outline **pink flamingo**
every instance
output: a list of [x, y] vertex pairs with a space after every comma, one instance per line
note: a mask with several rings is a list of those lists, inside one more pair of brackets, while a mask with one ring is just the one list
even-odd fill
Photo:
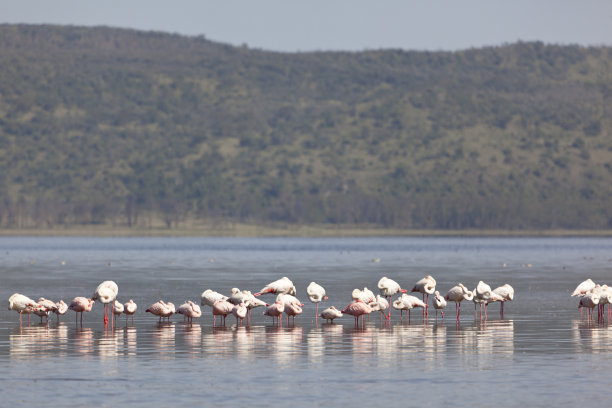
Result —
[[[359, 299], [360, 300], [354, 300], [341, 311], [341, 313], [351, 315], [355, 317], [355, 326], [358, 327], [358, 321], [359, 317], [367, 314], [371, 314], [372, 310], [370, 306]], [[362, 317], [362, 329], [365, 325], [364, 318]]]
[[225, 327], [226, 316], [231, 313], [234, 306], [226, 300], [219, 300], [213, 304], [212, 308], [213, 314], [213, 327], [216, 322], [216, 316], [218, 315], [223, 316], [223, 324]]
[[407, 310], [409, 313], [409, 317], [408, 322], [410, 322], [411, 309], [417, 307], [421, 307], [424, 309], [428, 307], [423, 301], [412, 295], [407, 295], [405, 293], [393, 302], [393, 306], [396, 310], [400, 310], [402, 314], [402, 320], [403, 318], [403, 310]]
[[269, 305], [269, 304], [266, 305], [266, 309], [263, 314], [266, 316], [270, 316], [273, 317], [273, 324], [274, 322], [274, 318], [277, 317], [278, 318], [279, 326], [282, 326], [282, 313], [284, 312], [285, 308], [284, 304], [278, 300], [273, 304]]
[[149, 306], [145, 311], [159, 317], [159, 323], [161, 323], [162, 319], [162, 317], [166, 317], [170, 309], [169, 310], [168, 304], [166, 304], [163, 300], [159, 300], [159, 301]]
[[243, 303], [239, 303], [235, 305], [234, 305], [232, 309], [232, 313], [236, 318], [236, 323], [238, 326], [238, 321], [240, 318], [240, 323], [242, 324], [245, 317], [247, 316], [248, 310], [245, 304]]
[[293, 317], [293, 324], [295, 327], [295, 319], [296, 315], [298, 315], [302, 313], [302, 309], [300, 305], [297, 303], [292, 303], [287, 306], [286, 304], [284, 310], [284, 311], [287, 316], [287, 322], [290, 315], [291, 316]]
[[254, 294], [255, 298], [259, 296], [266, 293], [279, 294], [283, 294], [296, 295], [296, 289], [293, 283], [288, 277], [283, 277], [280, 279], [270, 283], [264, 287], [261, 291]]
[[389, 304], [387, 300], [379, 295], [376, 295], [376, 297], [374, 301], [368, 303], [374, 313], [374, 311], [378, 311], [380, 312], [380, 316], [381, 324], [382, 326], [382, 317], [384, 316], [386, 323], [388, 320], [387, 316], [385, 312], [389, 307]]
[[447, 303], [444, 297], [440, 296], [439, 291], [435, 291], [435, 294], [433, 302], [434, 309], [436, 309], [436, 320], [438, 311], [439, 310], [441, 311], [442, 319], [443, 319], [444, 308], [446, 307]]
[[189, 323], [192, 323], [193, 317], [198, 318], [202, 316], [201, 308], [192, 301], [188, 300], [187, 302], [177, 308], [176, 313], [183, 315], [185, 320], [186, 318]]
[[80, 313], [80, 322], [82, 327], [83, 312], [90, 312], [95, 302], [94, 300], [83, 297], [75, 297], [72, 301], [68, 308], [68, 309], [76, 312], [75, 319], [75, 324], [77, 321], [78, 313]]

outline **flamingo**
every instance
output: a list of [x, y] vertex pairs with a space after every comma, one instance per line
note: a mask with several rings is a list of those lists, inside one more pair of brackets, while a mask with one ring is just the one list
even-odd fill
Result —
[[171, 302], [167, 302], [166, 305], [166, 309], [162, 317], [167, 318], [168, 323], [170, 322], [170, 318], [176, 311], [175, 305]]
[[376, 295], [376, 297], [374, 301], [367, 303], [371, 307], [372, 311], [379, 311], [381, 314], [381, 325], [382, 323], [382, 317], [384, 316], [386, 322], [387, 320], [387, 316], [385, 312], [389, 307], [389, 304], [387, 300], [379, 295]]
[[9, 303], [8, 310], [14, 310], [19, 313], [19, 317], [20, 325], [22, 324], [21, 315], [24, 313], [28, 315], [28, 324], [30, 324], [30, 314], [34, 313], [35, 310], [42, 308], [38, 303], [26, 296], [18, 293], [14, 293], [9, 299]]
[[487, 319], [487, 315], [488, 303], [502, 300], [502, 297], [493, 291], [492, 291], [490, 286], [482, 281], [479, 281], [478, 285], [473, 293], [475, 300], [482, 305], [484, 304], [485, 312], [485, 319]]
[[504, 303], [507, 301], [512, 301], [514, 297], [514, 290], [512, 286], [508, 284], [503, 284], [505, 285], [495, 288], [493, 291], [503, 299], [499, 302], [501, 303], [500, 309], [500, 313], [503, 317], [504, 309]]
[[56, 303], [52, 301], [42, 297], [38, 299], [37, 303], [43, 307], [34, 311], [34, 314], [38, 315], [41, 319], [41, 324], [42, 322], [42, 317], [46, 317], [46, 321], [48, 324], [48, 317], [50, 312], [55, 312], [57, 309]]
[[352, 292], [351, 296], [353, 300], [362, 300], [363, 302], [368, 304], [376, 301], [376, 298], [373, 292], [366, 287], [365, 286], [363, 290], [358, 289], [354, 289]]
[[250, 320], [251, 310], [255, 308], [263, 306], [265, 307], [266, 303], [259, 299], [254, 297], [252, 293], [250, 291], [244, 290], [243, 289], [244, 296], [245, 294], [245, 300], [246, 298], [245, 304], [248, 310], [247, 319], [247, 320], [250, 325]]
[[273, 317], [273, 324], [274, 322], [274, 318], [277, 317], [279, 322], [279, 326], [282, 326], [282, 314], [284, 311], [285, 307], [283, 303], [277, 300], [274, 304], [270, 305], [266, 304], [266, 309], [263, 314], [266, 316], [270, 316]]
[[436, 309], [436, 320], [437, 318], [437, 313], [439, 309], [441, 312], [442, 318], [443, 320], [443, 311], [447, 304], [446, 299], [445, 301], [444, 297], [440, 296], [439, 291], [435, 291], [434, 295], [435, 294], [433, 302], [434, 309]]
[[[285, 310], [286, 313], [288, 309], [289, 308], [295, 306], [299, 308], [300, 312], [295, 314], [301, 314], [301, 309], [304, 305], [301, 301], [294, 296], [287, 294], [282, 294], [282, 293], [277, 296], [276, 301], [279, 302], [283, 303]], [[287, 314], [287, 324], [289, 324], [289, 314]]]
[[[113, 310], [112, 312], [114, 316], [117, 316], [117, 318], [123, 313], [125, 309], [124, 305], [119, 302], [120, 301], [115, 300], [113, 306]], [[114, 320], [113, 323], [114, 325]]]
[[118, 288], [117, 284], [113, 281], [104, 281], [97, 287], [92, 296], [93, 301], [99, 300], [104, 305], [104, 326], [108, 325], [109, 315], [110, 313], [109, 308], [109, 304], [113, 303], [113, 308], [118, 292]]
[[[423, 294], [423, 301], [428, 305], [428, 297], [430, 294], [434, 294], [436, 285], [435, 279], [429, 275], [416, 282], [415, 286], [412, 288], [411, 292], [419, 292]], [[427, 296], [427, 300], [425, 300], [425, 296]], [[425, 308], [424, 311], [425, 312], [427, 308]]]
[[320, 317], [326, 319], [327, 322], [331, 321], [333, 323], [334, 318], [338, 318], [343, 316], [342, 312], [337, 309], [333, 306], [330, 306], [330, 307], [321, 312]]
[[149, 306], [145, 311], [145, 313], [147, 312], [159, 317], [159, 323], [161, 323], [162, 319], [162, 317], [166, 317], [166, 316], [170, 309], [169, 308], [168, 304], [166, 304], [163, 300], [159, 300], [159, 301]]
[[234, 306], [229, 301], [225, 300], [219, 300], [213, 304], [212, 308], [213, 312], [213, 327], [216, 322], [216, 316], [218, 315], [223, 316], [223, 325], [225, 325], [226, 316], [231, 313]]
[[315, 316], [318, 316], [318, 303], [324, 300], [328, 300], [326, 293], [324, 288], [315, 282], [311, 282], [307, 288], [307, 293], [311, 302], [316, 304]]
[[[402, 289], [398, 283], [393, 280], [386, 277], [382, 277], [378, 283], [378, 287], [381, 295], [388, 298], [388, 302], [391, 303], [391, 297], [399, 292], [406, 293], [407, 291], [406, 289]], [[389, 308], [389, 313], [388, 318], [390, 319], [391, 308]]]
[[288, 277], [283, 277], [280, 279], [270, 283], [264, 287], [261, 291], [254, 294], [255, 298], [259, 296], [266, 293], [296, 295], [296, 289], [293, 283]]
[[[228, 300], [228, 297], [222, 294], [207, 288], [201, 295], [201, 306], [209, 306], [212, 308], [214, 304], [218, 301], [223, 300]], [[213, 324], [215, 320], [213, 312]]]
[[187, 319], [188, 322], [192, 323], [193, 317], [198, 318], [202, 316], [201, 308], [191, 300], [187, 300], [184, 304], [179, 306], [176, 310], [176, 313], [184, 315], [184, 319]]
[[460, 320], [460, 302], [464, 300], [468, 300], [469, 301], [473, 299], [473, 293], [466, 287], [461, 283], [451, 288], [448, 292], [443, 298], [447, 301], [452, 301], [456, 303], [457, 317], [457, 322], [461, 321]]
[[230, 297], [227, 300], [234, 305], [237, 305], [243, 303], [247, 300], [247, 295], [239, 289], [237, 288], [232, 288]]
[[240, 319], [240, 323], [242, 324], [244, 319], [247, 315], [248, 310], [245, 304], [243, 303], [239, 303], [235, 305], [234, 305], [232, 309], [232, 313], [236, 318], [236, 323], [238, 326], [238, 319]]
[[573, 297], [576, 296], [582, 296], [584, 295], [591, 290], [597, 285], [589, 278], [578, 285], [574, 291], [571, 296]]
[[[360, 299], [354, 300], [341, 311], [343, 314], [347, 314], [351, 315], [355, 317], [355, 326], [358, 327], [358, 321], [359, 317], [368, 314], [370, 314], [372, 311], [371, 307]], [[364, 321], [363, 316], [362, 319], [362, 327], [365, 325]]]
[[83, 312], [90, 312], [95, 302], [94, 300], [88, 298], [82, 297], [75, 297], [72, 301], [68, 308], [68, 309], [76, 312], [75, 319], [75, 324], [77, 316], [78, 318], [78, 313], [80, 313], [80, 322], [82, 327], [82, 322]]
[[596, 293], [591, 292], [586, 294], [580, 299], [579, 304], [579, 308], [585, 307], [588, 308], [587, 313], [588, 318], [591, 320], [593, 319], [593, 311], [594, 307], [598, 305], [600, 300], [600, 296]]
[[300, 305], [296, 303], [292, 303], [287, 306], [286, 304], [284, 310], [284, 311], [287, 316], [287, 323], [289, 319], [289, 315], [293, 317], [293, 324], [295, 327], [295, 317], [300, 314], [302, 314], [302, 309]]
[[132, 326], [133, 324], [134, 315], [137, 309], [137, 305], [131, 298], [129, 301], [124, 304], [124, 313], [126, 316], [126, 324], [127, 326], [127, 321], [128, 315], [132, 315]]
[[59, 323], [59, 317], [60, 315], [64, 315], [68, 310], [68, 305], [62, 300], [58, 300], [60, 301], [56, 303], [56, 308], [54, 311], [54, 313], [56, 313], [58, 321]]
[[400, 310], [403, 315], [403, 310], [407, 310], [409, 313], [409, 322], [410, 320], [410, 313], [412, 308], [420, 307], [424, 309], [428, 306], [421, 300], [414, 296], [403, 293], [400, 297], [393, 302], [393, 306], [396, 310]]

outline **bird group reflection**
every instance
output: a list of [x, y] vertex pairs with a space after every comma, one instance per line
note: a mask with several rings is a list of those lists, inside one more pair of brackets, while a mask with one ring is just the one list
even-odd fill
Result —
[[[141, 327], [125, 326], [112, 331], [70, 327], [64, 323], [16, 328], [9, 332], [9, 353], [12, 358], [39, 358], [47, 356], [66, 356], [93, 355], [101, 359], [153, 355], [161, 359], [202, 356], [245, 359], [271, 358], [281, 365], [289, 364], [297, 358], [307, 358], [310, 362], [322, 363], [327, 355], [338, 353], [351, 354], [357, 357], [361, 355], [371, 355], [391, 361], [399, 355], [419, 355], [419, 358], [434, 359], [448, 352], [453, 353], [483, 355], [498, 353], [509, 354], [514, 353], [514, 322], [510, 320], [476, 321], [471, 325], [462, 326], [424, 323], [414, 324], [379, 325], [377, 319], [358, 328], [334, 324], [318, 324], [306, 327], [299, 326], [283, 327], [269, 325], [214, 327], [185, 323], [173, 323]], [[591, 336], [593, 347], [597, 338], [611, 335], [609, 330], [588, 334], [579, 323], [575, 323], [577, 336]]]

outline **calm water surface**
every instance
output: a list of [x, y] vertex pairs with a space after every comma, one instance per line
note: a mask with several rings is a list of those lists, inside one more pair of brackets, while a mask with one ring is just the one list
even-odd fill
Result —
[[[119, 301], [133, 300], [140, 306], [132, 326], [121, 319], [115, 331], [103, 329], [102, 308], [98, 303], [78, 327], [71, 312], [47, 325], [39, 325], [37, 316], [20, 328], [17, 314], [2, 308], [0, 312], [0, 389], [3, 405], [142, 406], [265, 405], [274, 401], [288, 401], [293, 406], [376, 406], [401, 403], [405, 405], [540, 406], [561, 403], [607, 402], [612, 395], [610, 372], [612, 361], [612, 324], [581, 321], [576, 299], [568, 296], [577, 284], [588, 277], [603, 283], [612, 283], [612, 239], [592, 238], [484, 238], [242, 239], [223, 238], [0, 238], [1, 298], [6, 300], [15, 292], [69, 302], [74, 296], [89, 296], [103, 279], [119, 283]], [[393, 310], [391, 326], [381, 326], [378, 315], [372, 315], [365, 328], [356, 328], [350, 315], [329, 325], [314, 319], [314, 305], [309, 303], [304, 289], [313, 279], [324, 286], [331, 300], [320, 305], [345, 307], [354, 287], [375, 289], [379, 277], [386, 276], [409, 288], [427, 273], [435, 277], [442, 294], [460, 281], [472, 289], [481, 278], [495, 287], [508, 282], [515, 288], [515, 301], [507, 304], [501, 319], [498, 305], [491, 305], [487, 322], [475, 317], [473, 303], [463, 303], [460, 325], [456, 325], [454, 304], [449, 304], [444, 321], [432, 313], [425, 323], [419, 312], [412, 313], [410, 323], [400, 322], [399, 313]], [[159, 298], [179, 304], [189, 299], [199, 302], [201, 291], [210, 288], [228, 294], [233, 286], [254, 291], [283, 276], [291, 277], [305, 306], [295, 325], [276, 327], [256, 308], [251, 327], [237, 326], [231, 315], [225, 327], [212, 327], [211, 308], [203, 308], [204, 315], [192, 325], [184, 324], [180, 315], [169, 324], [158, 326], [157, 319], [143, 311]]]

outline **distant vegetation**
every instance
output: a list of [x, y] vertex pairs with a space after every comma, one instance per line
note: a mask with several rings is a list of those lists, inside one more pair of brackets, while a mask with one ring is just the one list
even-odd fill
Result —
[[612, 49], [603, 47], [556, 46], [539, 43], [523, 43], [457, 52], [413, 52], [390, 50], [355, 52], [277, 53], [215, 43], [204, 38], [106, 28], [0, 25], [0, 226], [6, 228], [38, 228], [88, 224], [146, 227], [160, 221], [169, 228], [203, 220], [265, 223], [372, 225], [391, 228], [448, 229], [612, 229]]

